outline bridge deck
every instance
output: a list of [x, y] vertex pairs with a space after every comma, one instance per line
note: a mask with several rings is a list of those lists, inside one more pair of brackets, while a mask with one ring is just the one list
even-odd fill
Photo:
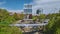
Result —
[[43, 23], [39, 24], [12, 24], [9, 26], [43, 26], [49, 24], [47, 23]]

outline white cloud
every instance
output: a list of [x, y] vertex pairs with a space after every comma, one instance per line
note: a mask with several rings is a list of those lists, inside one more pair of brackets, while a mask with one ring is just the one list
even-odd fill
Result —
[[19, 10], [12, 10], [5, 7], [0, 7], [1, 9], [5, 9], [9, 12], [11, 12], [16, 13], [14, 12], [18, 13], [22, 13], [24, 11], [22, 10], [17, 9]]
[[60, 0], [33, 0], [33, 4], [34, 2], [33, 6], [33, 10], [34, 12], [32, 13], [36, 13], [36, 10], [40, 8], [43, 8], [45, 12], [43, 13], [50, 13], [51, 11], [55, 11], [55, 8], [57, 8], [57, 11], [59, 7], [60, 9]]
[[44, 3], [51, 2], [60, 1], [60, 0], [33, 0], [34, 2], [40, 4], [40, 3]]
[[6, 3], [7, 2], [0, 2], [0, 5], [2, 5]]
[[9, 12], [13, 12], [14, 14], [14, 12], [19, 13], [23, 12], [23, 10], [8, 10]]

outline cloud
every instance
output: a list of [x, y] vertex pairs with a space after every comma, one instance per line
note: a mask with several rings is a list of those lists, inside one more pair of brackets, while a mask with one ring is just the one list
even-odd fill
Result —
[[2, 5], [6, 3], [7, 2], [0, 2], [0, 5]]
[[7, 11], [15, 13], [16, 11], [16, 13], [20, 13], [24, 11], [22, 10], [9, 10]]
[[60, 0], [33, 0], [33, 2], [40, 4], [40, 3], [44, 3], [51, 2], [60, 1]]
[[[60, 8], [60, 0], [33, 0], [33, 12], [36, 13], [36, 10], [40, 8], [41, 8], [45, 11], [42, 13], [52, 13]], [[56, 8], [56, 9], [55, 10], [55, 8]]]
[[22, 10], [17, 9], [19, 10], [17, 10], [9, 9], [5, 7], [0, 7], [1, 9], [5, 9], [9, 12], [16, 13], [14, 12], [18, 13], [22, 13], [24, 11]]

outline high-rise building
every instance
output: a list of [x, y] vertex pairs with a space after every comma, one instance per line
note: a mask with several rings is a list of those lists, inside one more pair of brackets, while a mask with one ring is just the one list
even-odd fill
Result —
[[42, 14], [43, 13], [43, 9], [38, 9], [36, 12], [36, 14]]
[[27, 14], [32, 14], [32, 5], [30, 4], [24, 4], [24, 13]]
[[24, 4], [24, 14], [27, 16], [24, 16], [28, 19], [31, 19], [32, 17], [32, 4]]

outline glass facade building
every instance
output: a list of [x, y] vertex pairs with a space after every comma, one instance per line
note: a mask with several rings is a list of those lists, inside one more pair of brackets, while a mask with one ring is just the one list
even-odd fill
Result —
[[43, 13], [43, 9], [38, 9], [36, 12], [36, 14], [42, 14]]
[[27, 14], [32, 14], [32, 9], [24, 9], [24, 13]]
[[32, 14], [32, 5], [30, 4], [24, 4], [24, 13], [27, 14]]

